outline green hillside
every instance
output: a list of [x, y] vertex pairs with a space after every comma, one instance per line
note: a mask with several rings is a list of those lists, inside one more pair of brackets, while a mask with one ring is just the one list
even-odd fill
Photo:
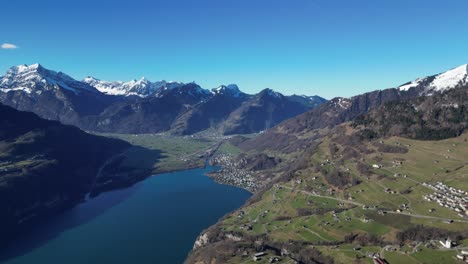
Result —
[[[433, 184], [440, 182], [459, 189], [468, 190], [466, 153], [468, 153], [468, 133], [456, 138], [440, 141], [420, 141], [394, 137], [375, 142], [366, 143], [358, 148], [367, 148], [370, 152], [351, 159], [342, 160], [350, 146], [336, 143], [335, 138], [328, 138], [322, 142], [310, 160], [311, 168], [299, 171], [290, 181], [277, 183], [262, 195], [261, 199], [231, 214], [209, 232], [218, 233], [217, 237], [231, 235], [242, 237], [242, 242], [234, 242], [232, 247], [223, 246], [222, 242], [215, 243], [215, 248], [226, 254], [227, 263], [249, 263], [251, 256], [256, 250], [255, 245], [261, 241], [271, 256], [278, 255], [275, 251], [287, 248], [290, 243], [312, 248], [323, 256], [329, 256], [337, 263], [352, 263], [358, 259], [364, 263], [372, 263], [372, 259], [366, 256], [370, 253], [379, 253], [391, 263], [451, 263], [460, 249], [447, 250], [440, 249], [438, 240], [449, 236], [458, 243], [464, 243], [459, 238], [468, 238], [468, 219], [460, 216], [453, 210], [440, 206], [435, 202], [426, 201], [423, 196], [435, 192], [422, 183]], [[354, 185], [350, 183], [343, 186], [332, 184], [323, 171], [333, 167], [346, 173], [358, 183]], [[423, 231], [432, 232], [427, 241], [408, 241], [400, 239], [404, 231], [423, 225]], [[382, 152], [377, 150], [381, 145], [401, 147], [403, 153]], [[363, 164], [371, 168], [366, 177], [359, 168]], [[286, 256], [278, 263], [286, 263], [298, 256]], [[385, 247], [393, 247], [396, 251], [386, 251]], [[269, 258], [264, 258], [260, 263], [268, 263]], [[372, 164], [378, 164], [382, 168], [372, 168]], [[247, 257], [237, 253], [247, 251]], [[362, 247], [358, 252], [352, 249], [356, 247]], [[402, 209], [402, 204], [406, 204], [406, 209]], [[451, 220], [455, 221], [451, 224], [445, 223]], [[197, 258], [196, 250], [192, 257]], [[427, 255], [438, 256], [432, 258]]]

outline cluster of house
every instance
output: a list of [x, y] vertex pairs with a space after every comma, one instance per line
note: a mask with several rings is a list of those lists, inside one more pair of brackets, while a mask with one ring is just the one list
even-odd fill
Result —
[[[253, 259], [255, 261], [260, 261], [262, 258], [267, 256], [267, 253], [265, 252], [258, 252], [254, 254]], [[275, 263], [281, 260], [280, 257], [276, 256], [272, 256], [274, 257], [270, 257], [267, 263]]]
[[364, 210], [376, 210], [377, 206], [375, 205], [363, 205], [362, 208]]
[[335, 162], [328, 159], [326, 159], [325, 162], [321, 163], [320, 166], [333, 165], [335, 164]]
[[[439, 242], [443, 248], [447, 249], [451, 249], [454, 245], [457, 245], [449, 238], [447, 238], [447, 239], [439, 241]], [[457, 259], [465, 262], [468, 263], [468, 250], [464, 249], [457, 255], [456, 256]]]
[[421, 184], [426, 187], [430, 188], [435, 191], [433, 194], [423, 196], [425, 200], [433, 202], [437, 202], [439, 205], [450, 209], [454, 211], [461, 217], [468, 218], [468, 192], [463, 190], [450, 187], [440, 182], [435, 183], [437, 184], [431, 184], [425, 183]]
[[395, 252], [399, 250], [400, 249], [398, 245], [387, 245], [382, 249], [389, 252]]
[[395, 167], [401, 167], [403, 165], [403, 161], [398, 160], [394, 160], [393, 162], [392, 160], [392, 166]]
[[390, 194], [395, 194], [398, 193], [394, 190], [388, 188], [384, 188], [384, 192]]
[[452, 240], [449, 238], [447, 238], [447, 239], [439, 241], [439, 242], [442, 246], [444, 248], [448, 249], [452, 248], [453, 244]]
[[408, 204], [404, 203], [402, 203], [401, 205], [400, 203], [398, 210], [397, 208], [396, 212], [399, 213], [403, 212], [403, 210], [409, 210], [410, 208]]
[[468, 250], [462, 250], [461, 253], [456, 255], [456, 258], [467, 263], [468, 263]]
[[255, 192], [259, 187], [259, 185], [254, 177], [246, 170], [241, 168], [239, 162], [236, 162], [231, 155], [223, 154], [219, 154], [214, 157], [213, 160], [215, 164], [222, 166], [221, 170], [211, 176], [218, 182], [225, 184], [237, 186], [249, 190], [247, 191]]
[[[392, 162], [392, 167], [401, 167], [403, 165], [403, 161], [395, 160], [393, 161]], [[372, 168], [376, 169], [380, 169], [384, 167], [382, 164], [372, 164]]]

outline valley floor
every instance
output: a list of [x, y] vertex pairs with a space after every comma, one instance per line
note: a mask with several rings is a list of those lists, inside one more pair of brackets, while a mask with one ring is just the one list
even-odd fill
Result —
[[94, 195], [107, 190], [129, 186], [148, 176], [163, 173], [204, 167], [207, 161], [216, 153], [229, 154], [227, 155], [237, 154], [241, 151], [232, 145], [227, 141], [230, 137], [221, 135], [207, 131], [195, 135], [185, 136], [174, 136], [168, 133], [152, 134], [99, 134], [99, 135], [123, 140], [129, 142], [132, 146], [123, 153], [112, 158], [105, 163], [99, 172], [96, 181], [96, 185], [93, 189]]

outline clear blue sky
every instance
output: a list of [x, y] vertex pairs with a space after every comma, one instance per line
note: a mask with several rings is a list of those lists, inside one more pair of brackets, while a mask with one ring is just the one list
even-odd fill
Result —
[[243, 91], [252, 93], [268, 87], [287, 94], [318, 94], [328, 98], [340, 95], [349, 96], [372, 90], [396, 86], [418, 77], [436, 73], [468, 63], [468, 0], [267, 0], [120, 0], [110, 1], [88, 0], [73, 1], [57, 0], [31, 0], [15, 1], [2, 1], [0, 21], [0, 43], [16, 44], [19, 49], [0, 49], [0, 76], [12, 65], [40, 62], [48, 68], [65, 72], [78, 79], [91, 75], [104, 80], [128, 80], [145, 76], [151, 80], [177, 80], [186, 82], [195, 81], [207, 89], [223, 83], [237, 83]]

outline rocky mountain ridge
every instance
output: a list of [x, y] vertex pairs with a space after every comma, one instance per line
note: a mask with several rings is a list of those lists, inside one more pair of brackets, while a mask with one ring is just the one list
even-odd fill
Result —
[[[210, 128], [216, 129], [223, 133], [255, 133], [270, 127], [287, 118], [297, 115], [321, 104], [327, 100], [317, 96], [311, 97], [285, 96], [271, 90], [262, 96], [264, 104], [258, 104], [258, 95], [251, 95], [241, 92], [238, 86], [234, 84], [220, 86], [211, 90], [205, 89], [194, 83], [168, 82], [164, 81], [152, 82], [145, 78], [128, 82], [116, 81], [112, 82], [102, 81], [92, 77], [87, 77], [82, 81], [78, 81], [63, 73], [49, 70], [38, 64], [14, 66], [0, 80], [0, 102], [20, 110], [33, 112], [46, 119], [57, 120], [65, 124], [71, 124], [89, 131], [113, 133], [156, 133], [169, 131], [178, 134], [191, 134]], [[254, 104], [256, 110], [244, 112], [240, 115], [232, 114], [243, 105], [250, 110]], [[269, 114], [262, 113], [272, 112], [274, 108], [282, 114], [274, 118]]]

